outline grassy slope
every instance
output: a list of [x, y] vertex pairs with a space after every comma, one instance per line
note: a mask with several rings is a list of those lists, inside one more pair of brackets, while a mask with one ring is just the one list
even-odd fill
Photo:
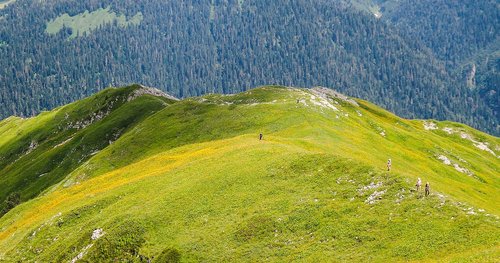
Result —
[[[266, 87], [233, 96], [208, 96], [186, 100], [169, 106], [146, 119], [74, 171], [65, 182], [44, 195], [16, 208], [0, 220], [0, 259], [10, 260], [69, 261], [91, 244], [84, 259], [90, 262], [118, 257], [132, 259], [157, 257], [163, 252], [173, 257], [179, 253], [184, 261], [242, 261], [307, 259], [312, 260], [416, 260], [445, 258], [459, 260], [493, 261], [499, 256], [498, 187], [499, 160], [492, 154], [474, 147], [471, 141], [460, 137], [460, 132], [451, 135], [441, 130], [425, 131], [422, 121], [403, 120], [364, 101], [358, 101], [358, 107], [337, 99], [340, 112], [314, 105], [321, 101], [306, 91]], [[487, 142], [497, 156], [500, 140], [455, 123], [438, 123], [439, 128], [452, 127], [470, 135], [477, 141]], [[446, 197], [435, 194], [426, 199], [410, 191], [416, 176], [431, 182], [433, 193], [443, 193]], [[473, 172], [475, 177], [468, 176], [436, 159], [438, 154], [443, 154]], [[386, 191], [378, 202], [370, 205], [364, 201], [375, 191]], [[106, 235], [95, 241], [90, 239], [92, 231], [102, 227]], [[389, 174], [383, 170], [388, 157], [393, 159], [394, 171]], [[382, 183], [377, 189], [359, 190], [371, 183]], [[255, 136], [262, 131], [266, 138], [259, 142]], [[478, 208], [484, 208], [488, 212], [479, 212]]]
[[110, 9], [110, 6], [105, 9], [101, 8], [91, 12], [86, 11], [83, 13], [73, 16], [69, 16], [68, 14], [64, 14], [54, 19], [47, 23], [46, 32], [49, 34], [56, 34], [65, 27], [72, 28], [72, 34], [69, 38], [74, 38], [88, 34], [102, 25], [111, 24], [116, 21], [119, 26], [124, 27], [131, 25], [136, 25], [140, 23], [143, 18], [141, 13], [138, 13], [134, 16], [128, 19], [122, 14], [118, 15]]
[[[91, 97], [30, 119], [10, 118], [0, 122], [0, 183], [2, 187], [0, 191], [0, 200], [4, 200], [11, 192], [19, 192], [23, 200], [29, 200], [47, 188], [63, 179], [74, 169], [91, 157], [95, 153], [104, 148], [146, 117], [165, 107], [168, 100], [151, 96], [142, 96], [124, 104], [127, 99], [138, 87], [132, 86], [124, 89], [109, 89]], [[75, 127], [75, 124], [94, 119], [92, 123], [84, 127]]]

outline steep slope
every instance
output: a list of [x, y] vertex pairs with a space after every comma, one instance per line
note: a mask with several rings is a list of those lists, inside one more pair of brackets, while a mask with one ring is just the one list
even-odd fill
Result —
[[[500, 60], [500, 7], [497, 1], [493, 0], [477, 1], [470, 0], [466, 1], [418, 1], [401, 1], [397, 3], [398, 7], [387, 12], [387, 18], [411, 38], [422, 40], [426, 46], [431, 49], [437, 58], [448, 64], [455, 72], [460, 83], [476, 91], [493, 112], [498, 124], [500, 117], [499, 105], [500, 97], [498, 90], [500, 83], [498, 76]], [[500, 129], [497, 125], [496, 132]]]
[[[2, 186], [0, 190], [0, 200], [4, 200], [13, 194], [20, 196], [20, 201], [28, 200], [36, 196], [49, 187], [63, 179], [73, 170], [104, 148], [116, 141], [119, 137], [145, 118], [162, 109], [174, 100], [166, 97], [152, 96], [147, 94], [161, 95], [161, 92], [135, 85], [120, 89], [108, 89], [96, 95], [81, 101], [65, 106], [30, 119], [10, 118], [0, 122], [0, 182]], [[5, 210], [5, 205], [3, 201], [0, 210]]]
[[[427, 0], [416, 2], [407, 0], [401, 1], [390, 1], [381, 1], [382, 7], [385, 17], [413, 38], [423, 41], [426, 46], [430, 48], [439, 59], [451, 63], [460, 63], [492, 44], [494, 44], [497, 51], [500, 47], [498, 44], [500, 29], [500, 8], [497, 1], [493, 0], [475, 1], [471, 0], [457, 1], [433, 1]], [[389, 5], [389, 8], [384, 8], [384, 5]]]
[[150, 1], [140, 4], [136, 1], [108, 0], [79, 1], [73, 0], [38, 1], [21, 0], [0, 11], [0, 89], [0, 118], [12, 115], [30, 116], [44, 109], [50, 109], [94, 93], [104, 87], [120, 85], [136, 82], [160, 88], [179, 97], [197, 96], [211, 92], [234, 93], [268, 83], [308, 87], [320, 85], [330, 87], [350, 95], [370, 100], [408, 118], [452, 119], [498, 135], [498, 120], [492, 111], [479, 96], [453, 77], [440, 61], [419, 41], [405, 36], [386, 21], [358, 11], [345, 4], [346, 0], [282, 0], [278, 1], [254, 0]]
[[[150, 115], [74, 170], [59, 184], [52, 187], [41, 196], [18, 206], [0, 219], [0, 261], [75, 261], [87, 262], [122, 260], [139, 262], [175, 260], [192, 261], [358, 261], [364, 259], [375, 261], [444, 260], [494, 262], [499, 256], [499, 172], [500, 140], [457, 123], [401, 119], [365, 101], [352, 99], [326, 89], [307, 90], [281, 87], [264, 87], [234, 95], [209, 95], [177, 102]], [[413, 190], [417, 176], [431, 183], [432, 193], [428, 198]], [[387, 173], [385, 164], [389, 157], [393, 162], [393, 170]], [[258, 133], [263, 133], [265, 139], [259, 142]]]
[[426, 0], [417, 2], [408, 0], [399, 1], [387, 0], [350, 0], [355, 7], [373, 14], [397, 28], [400, 34], [421, 43], [431, 51], [433, 56], [444, 63], [451, 74], [457, 81], [456, 85], [465, 86], [472, 90], [474, 94], [480, 98], [482, 104], [487, 106], [495, 123], [492, 127], [495, 134], [499, 134], [500, 110], [499, 106], [500, 96], [498, 90], [500, 83], [499, 73], [500, 57], [500, 7], [495, 0], [476, 1], [472, 0], [456, 1], [430, 1]]

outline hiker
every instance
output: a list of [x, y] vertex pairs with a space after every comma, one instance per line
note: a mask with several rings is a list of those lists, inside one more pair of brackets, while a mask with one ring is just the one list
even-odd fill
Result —
[[428, 181], [425, 186], [425, 196], [429, 196], [430, 192], [430, 185]]
[[263, 135], [264, 134], [260, 133], [259, 138], [259, 140], [262, 140], [263, 139]]
[[418, 178], [416, 185], [415, 184], [417, 192], [419, 191], [422, 183], [421, 180], [421, 178]]
[[387, 166], [387, 171], [390, 171], [391, 169], [392, 163], [391, 159], [388, 159]]

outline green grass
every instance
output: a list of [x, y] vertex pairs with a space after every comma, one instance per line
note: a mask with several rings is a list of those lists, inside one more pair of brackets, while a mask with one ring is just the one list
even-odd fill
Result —
[[72, 32], [70, 39], [83, 36], [89, 33], [103, 25], [110, 24], [115, 22], [121, 27], [126, 27], [130, 25], [138, 25], [143, 19], [142, 13], [138, 13], [134, 16], [128, 19], [123, 14], [119, 15], [112, 11], [109, 6], [105, 9], [101, 8], [91, 12], [86, 11], [83, 13], [73, 16], [69, 16], [68, 14], [64, 14], [48, 22], [46, 29], [46, 33], [51, 34], [55, 34], [61, 31], [65, 27], [70, 28]]
[[[128, 130], [151, 114], [165, 107], [168, 100], [150, 96], [140, 97], [132, 101], [124, 103], [128, 97], [137, 87], [133, 86], [123, 89], [109, 89], [87, 99], [66, 106], [30, 119], [10, 118], [0, 122], [0, 175], [0, 183], [2, 187], [0, 191], [0, 200], [4, 200], [11, 192], [20, 192], [22, 200], [28, 200], [38, 195], [49, 187], [65, 178], [69, 173], [88, 159], [94, 154], [107, 146]], [[74, 124], [88, 122], [86, 127], [76, 128]]]
[[[0, 261], [47, 262], [70, 261], [83, 251], [82, 262], [119, 261], [148, 262], [246, 261], [369, 261], [373, 262], [420, 261], [495, 262], [500, 255], [498, 209], [499, 183], [499, 139], [453, 122], [435, 122], [439, 129], [425, 131], [423, 121], [402, 119], [365, 101], [357, 100], [357, 106], [336, 98], [327, 100], [340, 111], [316, 105], [324, 102], [312, 91], [276, 87], [263, 87], [231, 96], [211, 95], [174, 102], [137, 121], [113, 143], [77, 166], [66, 169], [65, 178], [39, 196], [16, 207], [0, 219]], [[0, 123], [0, 133], [8, 137], [0, 142], [0, 149], [23, 137], [10, 134], [20, 132], [7, 127], [18, 127], [17, 122], [32, 122], [29, 127], [44, 124], [58, 113], [50, 112], [34, 118], [42, 121], [9, 119]], [[412, 190], [417, 176], [431, 183], [433, 193], [428, 198]], [[444, 154], [453, 162], [471, 171], [474, 176], [468, 176], [436, 158]], [[146, 103], [137, 99], [112, 111], [118, 119], [137, 111], [125, 110], [128, 105]], [[90, 238], [95, 229], [103, 229], [104, 235], [95, 241]], [[493, 154], [475, 147], [476, 142], [487, 143]], [[385, 171], [386, 158], [393, 158], [393, 172]], [[381, 193], [372, 205], [367, 201], [376, 191]], [[455, 129], [451, 135], [441, 129], [446, 127]], [[461, 133], [468, 134], [475, 142], [461, 137]], [[259, 132], [264, 133], [264, 141], [257, 140]], [[81, 136], [94, 133], [88, 129]], [[95, 126], [106, 125], [104, 119]], [[94, 97], [100, 99], [107, 91]]]

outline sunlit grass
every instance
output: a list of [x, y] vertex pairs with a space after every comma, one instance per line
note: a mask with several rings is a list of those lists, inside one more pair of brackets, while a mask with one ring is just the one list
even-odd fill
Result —
[[[499, 168], [499, 159], [489, 152], [479, 149], [469, 140], [461, 138], [460, 133], [449, 135], [442, 128], [453, 127], [485, 143], [498, 155], [499, 139], [453, 123], [437, 122], [438, 130], [425, 130], [422, 121], [401, 119], [367, 102], [358, 101], [361, 107], [351, 105], [337, 98], [336, 111], [309, 103], [297, 103], [297, 99], [310, 99], [310, 92], [267, 87], [232, 96], [211, 95], [175, 103], [147, 118], [72, 172], [67, 178], [42, 196], [21, 205], [0, 219], [0, 260], [70, 261], [88, 244], [94, 244], [85, 258], [90, 261], [111, 258], [137, 261], [140, 256], [151, 259], [163, 255], [179, 255], [183, 261], [362, 261], [421, 261], [432, 260], [494, 262], [499, 254]], [[417, 176], [431, 183], [432, 195], [426, 198], [412, 191]], [[436, 159], [439, 154], [446, 155], [471, 171], [476, 177], [466, 175]], [[99, 227], [106, 232], [103, 238], [93, 242], [89, 235]], [[368, 204], [367, 199], [376, 191], [384, 191], [374, 204]], [[124, 245], [128, 254], [121, 254], [109, 248]], [[385, 164], [389, 157], [393, 162], [393, 170], [388, 174]], [[372, 183], [380, 185], [373, 189], [359, 190]], [[262, 132], [265, 140], [259, 142], [258, 134]]]
[[64, 28], [70, 28], [72, 31], [69, 39], [83, 36], [92, 33], [92, 31], [97, 29], [101, 26], [108, 25], [116, 22], [121, 27], [126, 27], [130, 25], [137, 25], [142, 21], [143, 17], [142, 13], [137, 13], [134, 17], [128, 18], [122, 14], [117, 14], [108, 7], [106, 8], [100, 8], [92, 12], [86, 11], [80, 14], [73, 16], [66, 14], [64, 14], [48, 22], [46, 28], [46, 33], [51, 34], [55, 34], [59, 32]]

